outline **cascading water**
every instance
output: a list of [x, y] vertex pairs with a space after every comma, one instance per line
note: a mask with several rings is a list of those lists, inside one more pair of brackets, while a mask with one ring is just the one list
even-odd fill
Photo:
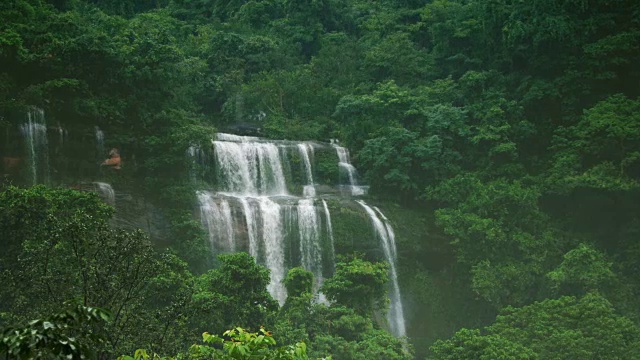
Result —
[[[271, 277], [268, 289], [272, 296], [283, 306], [286, 299], [286, 290], [283, 283], [288, 267], [301, 266], [313, 273], [315, 279], [314, 290], [318, 295], [318, 302], [327, 303], [323, 294], [319, 293], [324, 278], [331, 275], [335, 269], [334, 237], [329, 206], [323, 196], [332, 197], [335, 191], [317, 194], [328, 189], [314, 180], [314, 151], [334, 151], [337, 157], [335, 166], [346, 174], [349, 181], [349, 196], [364, 194], [363, 187], [357, 185], [355, 168], [350, 164], [347, 149], [336, 145], [325, 145], [317, 143], [263, 140], [259, 138], [219, 133], [213, 143], [212, 167], [216, 174], [216, 191], [198, 191], [202, 224], [208, 231], [212, 249], [216, 253], [221, 252], [248, 251], [257, 261], [270, 269]], [[364, 203], [360, 202], [370, 218], [375, 235], [379, 240], [387, 261], [391, 264], [391, 309], [389, 313], [389, 323], [394, 334], [401, 336], [405, 334], [403, 317], [396, 271], [396, 255], [393, 230], [384, 216]], [[193, 148], [189, 148], [188, 156], [206, 158]], [[301, 179], [303, 188], [297, 187], [290, 183], [294, 178]]]
[[[320, 240], [320, 228], [317, 211], [313, 199], [300, 199], [297, 206], [299, 234], [300, 242], [301, 263], [304, 268], [312, 272], [316, 280], [316, 284], [320, 284], [323, 280], [322, 265], [322, 252]], [[313, 289], [317, 292], [318, 289]]]
[[262, 228], [265, 252], [265, 257], [264, 261], [271, 272], [271, 278], [270, 283], [267, 288], [274, 298], [282, 305], [286, 299], [286, 290], [283, 283], [285, 276], [283, 237], [283, 225], [280, 205], [265, 196], [258, 199], [259, 207], [262, 218]]
[[[390, 277], [392, 290], [390, 295], [391, 305], [387, 316], [392, 333], [397, 336], [405, 336], [406, 332], [400, 291], [397, 276], [396, 266], [397, 260], [395, 242], [395, 235], [387, 219], [382, 214], [379, 209], [375, 211], [362, 200], [356, 200], [365, 210], [369, 216], [376, 234], [379, 237], [384, 253], [386, 259], [390, 265]], [[376, 212], [382, 216], [384, 221], [380, 220]]]
[[95, 133], [96, 149], [98, 158], [103, 158], [101, 157], [106, 156], [104, 144], [104, 132], [97, 126], [95, 126]]
[[349, 183], [348, 188], [350, 193], [355, 196], [362, 195], [365, 193], [364, 189], [358, 185], [357, 178], [357, 172], [354, 166], [351, 164], [348, 150], [334, 143], [332, 145], [336, 150], [337, 155], [339, 159], [339, 163], [338, 164], [341, 172], [346, 173]]
[[[335, 246], [334, 242], [333, 229], [331, 221], [331, 217], [329, 209], [326, 202], [323, 198], [322, 201], [325, 219], [325, 224], [329, 248], [329, 262], [331, 265], [331, 272], [335, 272]], [[324, 294], [318, 291], [318, 301], [323, 304], [328, 305], [329, 303]], [[317, 288], [321, 290], [324, 280], [321, 276], [317, 282]]]
[[[333, 230], [331, 221], [331, 217], [328, 206], [325, 200], [323, 198], [322, 202], [325, 215], [326, 226], [328, 235], [330, 254], [330, 259], [331, 263], [335, 265], [335, 247], [334, 243]], [[331, 269], [334, 270], [336, 269]]]
[[245, 218], [247, 233], [249, 244], [249, 252], [253, 257], [258, 258], [259, 253], [258, 232], [258, 225], [257, 220], [258, 214], [257, 210], [260, 210], [254, 205], [252, 206], [247, 198], [243, 197], [238, 198], [242, 206], [243, 211]]
[[216, 140], [214, 144], [215, 157], [219, 168], [219, 181], [224, 184], [224, 190], [234, 193], [245, 195], [287, 195], [286, 185], [278, 148], [275, 144], [244, 140], [239, 142], [224, 140]]
[[303, 192], [303, 196], [308, 197], [315, 197], [316, 195], [315, 187], [313, 179], [312, 168], [309, 154], [313, 152], [313, 148], [310, 144], [302, 143], [297, 145], [304, 165], [307, 181], [307, 185], [304, 186]]
[[209, 239], [212, 247], [217, 248], [223, 248], [227, 251], [235, 251], [235, 245], [233, 239], [233, 232], [231, 210], [229, 203], [226, 199], [220, 199], [219, 202], [214, 201], [212, 194], [206, 191], [200, 191], [197, 195], [199, 199], [203, 222], [205, 223], [209, 234]]
[[68, 131], [61, 126], [59, 122], [57, 127], [59, 138], [58, 140], [61, 147], [64, 143], [65, 139], [68, 135]]
[[101, 182], [95, 182], [92, 184], [96, 185], [97, 189], [99, 193], [104, 199], [107, 203], [113, 206], [115, 205], [115, 192], [111, 185], [107, 183]]
[[41, 108], [31, 107], [27, 113], [27, 122], [21, 125], [21, 130], [26, 142], [29, 160], [31, 181], [32, 185], [40, 183], [48, 183], [49, 177], [49, 165], [48, 150], [47, 129], [44, 112]]

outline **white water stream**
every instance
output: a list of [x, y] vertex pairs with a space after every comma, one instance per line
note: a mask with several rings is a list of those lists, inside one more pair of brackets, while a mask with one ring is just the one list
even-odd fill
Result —
[[[406, 336], [406, 331], [400, 291], [397, 276], [397, 260], [395, 242], [395, 235], [388, 221], [376, 207], [376, 212], [362, 200], [356, 200], [365, 210], [369, 216], [375, 232], [380, 240], [385, 257], [390, 266], [390, 277], [392, 290], [390, 295], [391, 305], [387, 316], [392, 333], [397, 336]], [[383, 216], [383, 221], [378, 217], [377, 213]]]
[[101, 182], [94, 182], [94, 185], [96, 185], [99, 193], [104, 198], [107, 203], [113, 206], [115, 205], [115, 192], [111, 185], [107, 183]]
[[32, 185], [40, 183], [48, 184], [49, 176], [49, 164], [48, 151], [47, 128], [44, 111], [36, 107], [31, 107], [27, 113], [27, 122], [22, 124], [20, 128], [26, 143], [29, 161], [29, 167]]
[[349, 181], [348, 189], [351, 194], [355, 196], [363, 195], [365, 192], [363, 188], [358, 185], [357, 176], [357, 171], [355, 167], [351, 164], [348, 150], [345, 148], [336, 144], [333, 144], [337, 154], [339, 160], [338, 164], [341, 172], [346, 173]]

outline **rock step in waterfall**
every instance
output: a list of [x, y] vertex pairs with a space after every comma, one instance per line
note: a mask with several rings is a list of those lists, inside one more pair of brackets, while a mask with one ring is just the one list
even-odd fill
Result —
[[[336, 196], [336, 192], [318, 192], [319, 186], [339, 188], [339, 201], [351, 201], [350, 197], [365, 194], [366, 187], [357, 185], [357, 171], [350, 162], [347, 149], [334, 143], [279, 141], [220, 133], [212, 142], [212, 156], [207, 156], [201, 148], [192, 147], [187, 152], [197, 163], [214, 168], [216, 175], [212, 189], [197, 191], [201, 220], [208, 233], [211, 248], [214, 253], [248, 251], [257, 261], [270, 269], [271, 279], [267, 289], [282, 306], [287, 297], [283, 282], [288, 268], [301, 265], [315, 276], [314, 291], [318, 292], [324, 279], [332, 275], [335, 269], [335, 246], [330, 210], [326, 200]], [[390, 329], [396, 336], [405, 336], [405, 329], [400, 291], [397, 279], [395, 237], [389, 222], [379, 209], [370, 207], [362, 200], [354, 200], [370, 221], [371, 235], [390, 264], [390, 296], [391, 306], [388, 315]], [[348, 180], [348, 184], [322, 184], [314, 179], [316, 155], [322, 151], [334, 151], [336, 172]], [[299, 169], [301, 184], [292, 184], [294, 169]], [[319, 301], [324, 301], [323, 294], [318, 294]]]

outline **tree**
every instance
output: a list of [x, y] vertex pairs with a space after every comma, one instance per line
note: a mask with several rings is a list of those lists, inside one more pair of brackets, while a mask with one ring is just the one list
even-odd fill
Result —
[[220, 266], [200, 276], [196, 281], [196, 289], [193, 295], [194, 306], [203, 314], [196, 322], [199, 328], [209, 327], [217, 331], [236, 326], [242, 326], [250, 328], [257, 328], [266, 323], [278, 306], [266, 289], [269, 282], [269, 270], [256, 264], [255, 259], [247, 253], [236, 253], [219, 255]]
[[499, 308], [504, 305], [522, 305], [535, 298], [542, 295], [541, 288], [548, 265], [554, 262], [561, 254], [554, 230], [548, 226], [548, 217], [538, 206], [540, 191], [535, 187], [525, 185], [519, 182], [502, 179], [484, 182], [472, 174], [461, 174], [433, 188], [430, 193], [430, 198], [452, 205], [436, 210], [436, 220], [452, 238], [451, 244], [455, 248], [457, 261], [470, 270], [473, 289], [478, 295]]
[[463, 328], [455, 333], [453, 337], [445, 341], [439, 340], [430, 348], [433, 354], [429, 359], [434, 360], [463, 360], [467, 359], [490, 360], [538, 360], [539, 358], [531, 349], [518, 343], [513, 342], [498, 335], [481, 335], [479, 330], [469, 330]]
[[634, 358], [640, 355], [640, 329], [629, 319], [617, 314], [611, 303], [597, 293], [590, 293], [580, 298], [572, 297], [562, 297], [558, 299], [549, 299], [519, 308], [508, 307], [503, 310], [494, 323], [484, 330], [485, 335], [480, 335], [480, 331], [460, 330], [452, 339], [436, 342], [432, 348], [434, 355], [431, 359], [474, 359], [478, 358], [529, 359], [564, 359], [589, 358], [623, 359]]
[[554, 148], [558, 151], [550, 175], [549, 184], [554, 190], [566, 192], [581, 187], [587, 187], [611, 191], [638, 188], [637, 177], [640, 173], [640, 101], [628, 99], [623, 95], [619, 94], [611, 96], [585, 111], [580, 121], [574, 126], [568, 128], [560, 129], [556, 138]]
[[26, 325], [3, 329], [0, 341], [0, 354], [13, 359], [87, 359], [96, 358], [96, 345], [103, 341], [104, 334], [101, 327], [104, 323], [110, 321], [111, 315], [105, 310], [80, 305], [72, 306], [68, 303], [65, 312], [60, 312], [43, 319], [32, 320]]
[[388, 273], [389, 265], [383, 262], [373, 263], [369, 262], [358, 257], [345, 261], [341, 261], [336, 264], [336, 270], [334, 276], [325, 281], [321, 290], [328, 298], [340, 305], [346, 306], [353, 309], [360, 314], [365, 315], [371, 315], [374, 310], [386, 310], [387, 306], [386, 291], [386, 286], [388, 279]]
[[[105, 341], [94, 350], [104, 352], [119, 352], [130, 348], [141, 327], [148, 326], [159, 330], [165, 327], [163, 321], [172, 321], [171, 317], [154, 317], [150, 315], [154, 306], [149, 303], [152, 289], [150, 282], [158, 280], [159, 272], [169, 259], [158, 259], [147, 236], [140, 231], [110, 229], [108, 220], [113, 210], [101, 201], [96, 194], [71, 190], [55, 189], [39, 186], [30, 189], [8, 188], [0, 193], [0, 232], [4, 233], [3, 245], [12, 250], [2, 254], [0, 279], [4, 285], [0, 290], [2, 310], [8, 312], [4, 323], [11, 325], [44, 314], [56, 313], [65, 301], [75, 299], [85, 306], [109, 309], [113, 314], [112, 321], [105, 325]], [[165, 294], [170, 302], [179, 303], [180, 299], [172, 299], [172, 294]]]
[[284, 281], [287, 292], [288, 297], [299, 297], [308, 294], [312, 293], [313, 279], [313, 274], [303, 268], [299, 267], [296, 267], [289, 270], [286, 277]]
[[574, 295], [582, 295], [588, 291], [606, 290], [610, 282], [615, 279], [615, 275], [611, 269], [612, 263], [607, 261], [604, 254], [591, 246], [584, 244], [580, 244], [577, 248], [573, 249], [565, 254], [562, 263], [554, 270], [548, 273], [547, 276], [553, 283], [554, 288], [558, 289], [561, 294]]
[[[193, 344], [187, 353], [177, 355], [175, 359], [210, 359], [233, 360], [308, 360], [306, 352], [307, 347], [302, 341], [294, 345], [275, 348], [276, 342], [273, 338], [271, 333], [262, 328], [257, 332], [253, 333], [238, 327], [234, 329], [225, 331], [222, 337], [205, 332], [202, 336], [205, 345]], [[120, 360], [146, 360], [153, 359], [170, 360], [174, 358], [170, 357], [161, 357], [156, 353], [149, 354], [146, 350], [140, 349], [135, 352], [133, 357], [124, 355], [117, 358]], [[213, 346], [222, 344], [222, 350]], [[330, 357], [322, 359], [330, 360]]]

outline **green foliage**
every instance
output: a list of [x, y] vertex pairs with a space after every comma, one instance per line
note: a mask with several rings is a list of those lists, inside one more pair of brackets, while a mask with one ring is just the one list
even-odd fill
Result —
[[[505, 337], [522, 344], [526, 344], [543, 358], [556, 358], [565, 359], [579, 357], [585, 357], [632, 358], [637, 356], [638, 347], [638, 328], [629, 320], [616, 314], [610, 303], [600, 295], [594, 294], [589, 294], [579, 299], [568, 297], [563, 297], [557, 300], [547, 300], [519, 309], [507, 308], [489, 329], [490, 332], [501, 334]], [[542, 333], [538, 329], [555, 329], [551, 336], [538, 337]]]
[[436, 220], [453, 239], [452, 244], [455, 249], [458, 262], [471, 268], [473, 288], [482, 297], [499, 307], [506, 304], [520, 305], [537, 296], [533, 291], [540, 285], [547, 263], [554, 260], [559, 251], [554, 242], [555, 235], [548, 227], [548, 217], [538, 208], [539, 190], [534, 187], [528, 187], [518, 182], [511, 182], [504, 180], [491, 181], [486, 183], [471, 175], [460, 175], [442, 184], [431, 192], [431, 198], [454, 204], [454, 206], [436, 210]]
[[462, 137], [468, 133], [467, 116], [463, 109], [447, 104], [438, 103], [429, 97], [433, 92], [440, 91], [441, 82], [415, 90], [399, 86], [394, 82], [380, 83], [372, 95], [348, 96], [342, 98], [337, 106], [335, 115], [344, 125], [348, 142], [361, 149], [356, 160], [367, 170], [366, 177], [375, 191], [383, 193], [398, 190], [410, 200], [419, 197], [426, 186], [442, 180], [460, 171], [462, 157], [458, 149], [462, 141]]
[[572, 127], [559, 130], [559, 135], [556, 139], [555, 148], [559, 151], [552, 169], [550, 181], [552, 187], [561, 191], [569, 191], [578, 187], [591, 187], [599, 189], [616, 190], [622, 190], [638, 188], [636, 177], [640, 172], [640, 119], [638, 115], [640, 108], [640, 101], [629, 99], [622, 95], [618, 94], [610, 97], [585, 111], [580, 122]]
[[[250, 360], [254, 359], [275, 360], [307, 360], [306, 347], [305, 343], [300, 342], [293, 345], [274, 348], [276, 342], [273, 338], [271, 333], [262, 328], [256, 333], [249, 332], [239, 327], [225, 331], [222, 337], [205, 332], [202, 336], [205, 345], [194, 344], [190, 347], [188, 352], [184, 354], [179, 354], [175, 358], [169, 357], [161, 357], [155, 353], [151, 355], [145, 350], [141, 349], [137, 350], [133, 357], [124, 355], [117, 359], [122, 360], [175, 359], [205, 359]], [[222, 345], [222, 350], [212, 346], [217, 344]], [[332, 357], [322, 358], [329, 360]]]
[[[209, 253], [210, 249], [207, 245], [201, 223], [195, 220], [190, 212], [184, 211], [176, 211], [171, 213], [172, 222], [171, 227], [171, 234], [175, 242], [174, 248], [183, 260], [184, 259], [195, 273], [201, 273], [207, 270], [212, 262], [211, 256]], [[188, 194], [189, 198], [193, 196], [193, 192], [187, 192], [186, 189], [180, 189], [175, 196], [171, 196], [166, 203], [178, 203], [176, 197], [182, 194]]]
[[193, 296], [194, 305], [202, 315], [196, 323], [198, 328], [210, 327], [218, 331], [235, 326], [244, 326], [252, 328], [256, 328], [266, 323], [271, 314], [277, 309], [277, 303], [265, 289], [269, 283], [269, 270], [255, 263], [255, 259], [246, 253], [236, 253], [217, 256], [221, 266], [200, 276], [196, 281], [196, 289]]
[[[262, 328], [256, 333], [250, 333], [241, 328], [237, 328], [224, 332], [223, 336], [229, 338], [229, 341], [220, 337], [206, 333], [203, 334], [203, 341], [210, 344], [223, 343], [223, 353], [220, 359], [239, 359], [237, 360], [250, 359], [299, 360], [308, 359], [306, 352], [306, 345], [301, 342], [294, 345], [273, 349], [271, 347], [277, 344], [270, 333]], [[213, 348], [195, 345], [190, 350], [190, 354], [209, 354]]]
[[562, 288], [561, 293], [578, 294], [595, 290], [605, 290], [606, 286], [615, 278], [615, 274], [612, 272], [611, 263], [607, 261], [604, 255], [599, 251], [585, 244], [581, 244], [580, 246], [568, 252], [564, 255], [564, 259], [558, 268], [547, 274], [549, 278], [553, 283], [555, 288]]
[[[344, 259], [337, 264], [336, 274], [331, 278], [325, 280], [323, 290], [331, 300], [327, 286], [344, 294], [334, 295], [351, 302], [353, 306], [367, 306], [369, 313], [363, 313], [361, 308], [348, 307], [337, 302], [327, 306], [319, 303], [313, 304], [313, 297], [310, 292], [313, 279], [311, 273], [298, 268], [290, 269], [285, 282], [288, 288], [293, 285], [300, 285], [297, 291], [289, 292], [287, 300], [278, 315], [274, 330], [277, 340], [293, 345], [302, 339], [309, 344], [311, 357], [330, 355], [340, 359], [362, 359], [380, 356], [391, 359], [411, 359], [413, 354], [410, 346], [402, 339], [398, 339], [387, 332], [379, 329], [373, 320], [372, 305], [370, 301], [356, 301], [355, 296], [376, 296], [373, 291], [384, 292], [384, 288], [364, 290], [364, 285], [354, 290], [337, 288], [346, 284], [345, 277], [349, 277], [352, 282], [357, 278], [364, 282], [371, 283], [371, 274], [365, 275], [365, 267], [372, 267], [368, 270], [380, 271], [382, 268], [358, 258], [348, 260]], [[387, 303], [384, 294], [377, 301]], [[353, 272], [347, 275], [343, 272], [348, 268]], [[386, 279], [386, 266], [383, 274]]]
[[454, 360], [471, 359], [488, 360], [492, 359], [509, 360], [535, 360], [540, 358], [529, 348], [518, 343], [513, 342], [498, 335], [481, 335], [479, 330], [469, 330], [463, 328], [454, 334], [451, 339], [444, 341], [437, 341], [431, 348], [434, 355], [428, 359], [439, 360]]
[[347, 261], [341, 261], [336, 264], [336, 270], [334, 276], [326, 280], [321, 290], [330, 300], [334, 301], [338, 304], [346, 306], [356, 310], [359, 314], [369, 315], [375, 310], [386, 310], [387, 306], [386, 291], [385, 286], [388, 280], [388, 273], [389, 265], [386, 263], [372, 263], [357, 257], [355, 257]]
[[437, 342], [432, 348], [434, 355], [431, 359], [474, 359], [478, 358], [527, 359], [560, 359], [593, 358], [622, 359], [638, 357], [640, 333], [638, 328], [627, 318], [617, 315], [609, 302], [598, 294], [590, 293], [579, 299], [572, 297], [563, 297], [559, 299], [549, 299], [520, 308], [507, 307], [497, 318], [494, 324], [486, 328], [486, 335], [482, 335], [476, 330], [460, 330], [452, 339]]
[[3, 329], [0, 344], [0, 354], [13, 359], [64, 359], [68, 358], [79, 359], [96, 358], [96, 350], [95, 345], [103, 340], [103, 334], [92, 329], [92, 325], [98, 325], [111, 320], [112, 316], [106, 310], [79, 305], [73, 306], [67, 305], [68, 309], [63, 312], [52, 315], [48, 318], [29, 321], [27, 325]]
[[433, 64], [429, 55], [419, 49], [417, 45], [411, 40], [409, 33], [397, 32], [388, 35], [373, 44], [367, 50], [363, 63], [367, 71], [372, 74], [375, 81], [383, 81], [391, 79], [401, 84], [414, 83], [418, 82], [434, 70], [430, 68]]
[[303, 268], [300, 267], [296, 267], [289, 270], [284, 280], [284, 283], [287, 290], [288, 297], [299, 297], [305, 294], [312, 293], [313, 279], [313, 274]]
[[[366, 176], [374, 189], [399, 189], [404, 192], [416, 196], [430, 183], [448, 177], [460, 168], [455, 165], [461, 156], [455, 151], [446, 148], [446, 140], [434, 133], [428, 137], [420, 137], [418, 133], [412, 132], [403, 128], [388, 128], [383, 136], [367, 140], [364, 147], [358, 156], [358, 162], [364, 165], [368, 170]], [[419, 179], [418, 173], [431, 173], [430, 179]]]
[[328, 334], [318, 335], [314, 342], [316, 348], [316, 352], [321, 354], [328, 353], [337, 358], [351, 360], [361, 360], [381, 357], [385, 359], [404, 360], [413, 359], [411, 351], [406, 348], [407, 345], [390, 334], [381, 330], [369, 330], [366, 332], [360, 333], [356, 338], [349, 340], [338, 335]]
[[318, 152], [318, 151], [314, 153], [314, 162], [313, 166], [315, 171], [314, 178], [319, 180], [318, 182], [331, 185], [340, 183], [340, 171], [337, 154], [333, 151], [329, 152], [324, 151]]
[[[150, 314], [156, 306], [150, 297], [157, 289], [148, 282], [155, 280], [163, 266], [169, 266], [170, 258], [159, 259], [154, 252], [147, 236], [141, 232], [110, 229], [108, 222], [112, 209], [104, 204], [94, 193], [52, 189], [40, 186], [25, 190], [11, 187], [0, 192], [0, 232], [7, 235], [5, 239], [11, 251], [2, 254], [0, 278], [4, 285], [0, 290], [2, 301], [2, 311], [10, 311], [5, 323], [12, 324], [44, 314], [57, 312], [65, 301], [75, 299], [87, 306], [111, 309], [114, 315], [111, 322], [104, 326], [106, 334], [104, 343], [99, 345], [95, 350], [109, 353], [128, 349], [131, 345], [131, 336], [138, 333], [140, 327], [161, 327], [171, 319], [171, 312], [154, 319]], [[183, 307], [179, 299], [165, 293], [165, 306]]]
[[[289, 138], [305, 140], [323, 138], [333, 124], [330, 120], [331, 110], [338, 99], [335, 92], [323, 86], [322, 81], [311, 66], [306, 65], [287, 70], [274, 71], [269, 73], [262, 73], [242, 88], [238, 98], [231, 98], [225, 105], [225, 110], [231, 113], [238, 121], [243, 118], [247, 118], [263, 112], [267, 115], [262, 124], [267, 136], [273, 138]], [[238, 99], [242, 99], [239, 105]]]

